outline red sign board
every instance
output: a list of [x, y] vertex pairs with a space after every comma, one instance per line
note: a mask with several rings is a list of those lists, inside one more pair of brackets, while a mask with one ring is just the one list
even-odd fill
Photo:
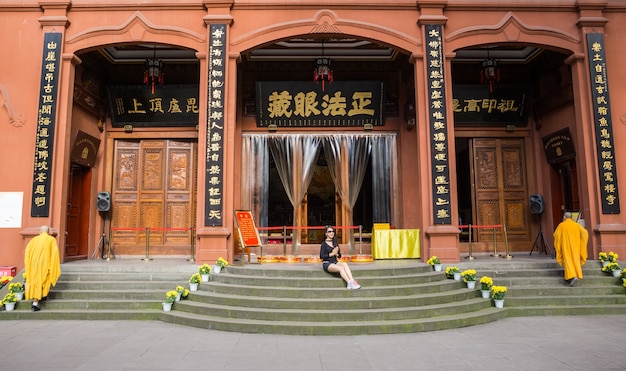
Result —
[[243, 247], [257, 246], [261, 245], [260, 239], [251, 211], [246, 211], [238, 210], [240, 211], [235, 211], [236, 217], [238, 223], [239, 231]]

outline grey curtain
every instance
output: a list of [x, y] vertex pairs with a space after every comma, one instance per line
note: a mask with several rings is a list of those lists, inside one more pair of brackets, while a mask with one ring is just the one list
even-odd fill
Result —
[[[345, 205], [350, 218], [362, 185], [369, 160], [372, 167], [372, 211], [374, 223], [388, 223], [395, 225], [399, 220], [400, 201], [395, 195], [399, 194], [398, 189], [396, 134], [384, 133], [360, 134], [243, 134], [242, 139], [242, 179], [241, 200], [242, 208], [251, 210], [258, 222], [258, 226], [268, 227], [269, 187], [269, 155], [273, 156], [282, 183], [294, 210], [293, 226], [302, 226], [302, 221], [298, 219], [297, 210], [310, 184], [317, 159], [319, 147], [323, 144], [330, 172], [337, 191]], [[293, 253], [297, 255], [300, 242], [300, 233], [293, 233]], [[351, 225], [353, 219], [345, 220], [344, 224]], [[354, 241], [350, 238], [351, 248]]]
[[[269, 137], [269, 147], [277, 167], [280, 178], [287, 195], [294, 209], [293, 214], [294, 226], [302, 226], [303, 222], [299, 216], [299, 206], [303, 199], [313, 176], [319, 148], [321, 140], [320, 136], [316, 136], [301, 134], [277, 134]], [[298, 255], [301, 238], [300, 230], [295, 230], [292, 237], [293, 253]]]

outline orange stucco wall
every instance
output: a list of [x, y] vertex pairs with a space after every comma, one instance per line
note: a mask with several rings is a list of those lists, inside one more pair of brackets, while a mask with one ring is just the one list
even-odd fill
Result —
[[[432, 220], [429, 139], [424, 57], [425, 49], [422, 26], [427, 23], [444, 24], [444, 49], [448, 64], [457, 49], [481, 44], [516, 43], [537, 45], [572, 55], [567, 63], [571, 65], [574, 90], [574, 105], [545, 117], [541, 128], [536, 132], [529, 125], [528, 135], [532, 138], [533, 192], [548, 193], [548, 168], [540, 152], [542, 135], [569, 126], [576, 140], [581, 200], [588, 215], [586, 220], [591, 237], [591, 254], [610, 249], [626, 255], [626, 248], [621, 242], [626, 232], [626, 215], [602, 215], [598, 193], [598, 173], [584, 32], [599, 31], [605, 34], [618, 179], [623, 196], [626, 182], [625, 148], [619, 144], [626, 139], [626, 70], [620, 66], [625, 41], [626, 6], [622, 0], [541, 2], [489, 3], [458, 1], [370, 1], [341, 4], [331, 1], [300, 1], [297, 6], [287, 1], [171, 1], [149, 1], [133, 4], [121, 0], [104, 2], [95, 0], [60, 1], [8, 0], [0, 4], [0, 77], [2, 91], [0, 112], [0, 192], [24, 192], [21, 228], [0, 228], [0, 265], [15, 265], [21, 268], [25, 243], [41, 224], [48, 224], [60, 231], [59, 244], [63, 247], [70, 145], [78, 128], [102, 139], [97, 165], [93, 171], [93, 193], [110, 185], [112, 136], [97, 129], [97, 118], [72, 105], [72, 93], [76, 67], [81, 61], [75, 56], [82, 51], [116, 43], [156, 42], [176, 45], [195, 50], [201, 65], [200, 86], [201, 102], [206, 100], [208, 22], [229, 24], [225, 144], [225, 211], [239, 207], [239, 135], [255, 124], [238, 115], [236, 64], [242, 52], [281, 39], [315, 33], [348, 35], [390, 45], [413, 57], [416, 80], [417, 127], [408, 131], [401, 116], [387, 121], [384, 130], [398, 132], [402, 208], [401, 227], [423, 229], [423, 257], [437, 255], [448, 261], [459, 261], [458, 231], [452, 226], [434, 226]], [[60, 79], [51, 214], [48, 218], [30, 218], [33, 157], [39, 89], [43, 32], [64, 32], [63, 57]], [[198, 261], [212, 261], [223, 255], [231, 257], [234, 245], [232, 212], [225, 212], [224, 228], [203, 228], [204, 204], [198, 202]], [[90, 246], [96, 245], [101, 222], [93, 210], [90, 219]], [[200, 151], [204, 148], [206, 114], [201, 113], [198, 140]], [[198, 178], [198, 189], [204, 189], [203, 177]], [[454, 127], [450, 125], [448, 136], [454, 138]], [[451, 91], [452, 81], [447, 78], [447, 90]], [[554, 226], [544, 221], [546, 231]], [[205, 172], [201, 161], [199, 173]]]

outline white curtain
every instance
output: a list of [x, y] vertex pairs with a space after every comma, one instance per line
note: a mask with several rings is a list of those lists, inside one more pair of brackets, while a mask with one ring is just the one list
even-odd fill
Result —
[[[303, 199], [307, 191], [315, 170], [321, 138], [316, 136], [301, 134], [277, 134], [269, 137], [269, 147], [275, 162], [282, 183], [286, 193], [294, 209], [293, 214], [294, 226], [302, 226], [302, 222], [299, 217], [299, 206]], [[298, 255], [300, 243], [301, 230], [295, 230], [292, 237], [293, 253]]]
[[242, 209], [251, 211], [259, 227], [268, 227], [269, 173], [269, 155], [267, 138], [259, 135], [248, 135], [244, 134], [242, 137], [242, 188], [241, 192], [242, 196]]
[[[367, 168], [371, 150], [370, 137], [361, 135], [349, 134], [342, 134], [325, 137], [323, 143], [329, 171], [333, 180], [336, 189], [342, 200], [346, 208], [346, 219], [343, 224], [349, 225], [353, 225], [353, 208], [358, 198], [363, 181]], [[350, 253], [353, 253], [354, 230], [349, 228], [348, 233]]]

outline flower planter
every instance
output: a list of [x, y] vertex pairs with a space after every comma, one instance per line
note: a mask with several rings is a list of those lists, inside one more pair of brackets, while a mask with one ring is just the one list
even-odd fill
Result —
[[201, 274], [202, 282], [208, 282], [210, 277], [210, 274]]
[[453, 275], [453, 279], [456, 281], [460, 281], [461, 279], [461, 273], [459, 272], [454, 272]]
[[15, 308], [16, 302], [9, 302], [4, 304], [6, 312], [7, 311], [13, 311]]
[[440, 264], [434, 264], [433, 267], [434, 265], [434, 270], [438, 272], [440, 272], [442, 269], [442, 265]]
[[609, 264], [609, 261], [603, 261], [601, 262], [602, 266], [603, 267]]
[[190, 283], [189, 286], [190, 287], [190, 291], [197, 291], [198, 289], [198, 287], [199, 283]]
[[15, 292], [15, 294], [18, 300], [19, 301], [23, 300], [24, 296], [24, 292], [23, 291], [21, 292]]
[[164, 302], [162, 303], [163, 311], [165, 312], [169, 312], [173, 309], [172, 308], [173, 303], [168, 303]]
[[494, 303], [496, 308], [503, 308], [504, 304], [504, 300], [502, 299], [503, 300], [498, 300], [494, 299]]
[[182, 293], [178, 292], [175, 300], [176, 302], [180, 301]]
[[222, 267], [218, 265], [214, 265], [216, 266], [213, 266], [213, 272], [214, 274], [218, 274], [222, 272], [221, 271]]
[[475, 289], [475, 287], [476, 281], [468, 281], [466, 282], [467, 284], [467, 288], [470, 289]]
[[488, 299], [489, 297], [490, 299], [491, 290], [481, 290], [482, 298]]
[[621, 271], [619, 270], [613, 270], [612, 273], [613, 277], [617, 277], [616, 278], [621, 276]]

